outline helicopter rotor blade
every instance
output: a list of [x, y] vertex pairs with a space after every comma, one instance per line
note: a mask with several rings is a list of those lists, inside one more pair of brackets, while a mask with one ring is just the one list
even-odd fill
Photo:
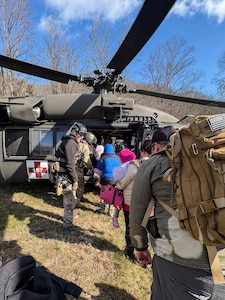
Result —
[[135, 21], [127, 35], [116, 53], [106, 68], [115, 69], [116, 74], [121, 74], [122, 72], [143, 47], [156, 30], [166, 16], [176, 0], [146, 0], [141, 9]]
[[73, 75], [58, 71], [39, 66], [15, 59], [2, 55], [0, 55], [0, 66], [9, 69], [20, 72], [46, 79], [63, 83], [68, 83], [70, 79], [71, 80], [76, 81], [80, 81], [80, 77], [75, 75]]
[[133, 89], [135, 90], [131, 90], [127, 91], [130, 93], [134, 93], [161, 98], [172, 100], [196, 104], [212, 106], [217, 107], [225, 107], [225, 101], [221, 101], [202, 99], [190, 97], [181, 96], [168, 94], [151, 91], [144, 90], [138, 89], [137, 90]]

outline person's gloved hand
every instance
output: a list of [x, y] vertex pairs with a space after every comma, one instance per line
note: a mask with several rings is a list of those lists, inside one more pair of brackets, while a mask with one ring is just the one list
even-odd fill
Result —
[[62, 195], [63, 191], [62, 184], [61, 183], [57, 183], [56, 186], [56, 192], [57, 196], [58, 196]]

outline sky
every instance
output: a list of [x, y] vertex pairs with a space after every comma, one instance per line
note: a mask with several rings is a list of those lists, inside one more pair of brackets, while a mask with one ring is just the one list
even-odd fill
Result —
[[[171, 11], [163, 21], [158, 29], [140, 52], [130, 64], [128, 67], [137, 70], [145, 62], [148, 55], [157, 45], [175, 36], [183, 37], [187, 42], [187, 46], [194, 47], [193, 55], [195, 59], [195, 68], [203, 72], [205, 76], [203, 80], [200, 84], [203, 88], [205, 93], [215, 93], [215, 88], [211, 81], [218, 70], [218, 60], [225, 51], [225, 0], [177, 0]], [[29, 0], [35, 16], [34, 25], [36, 29], [35, 31], [37, 35], [42, 35], [50, 12], [54, 12], [58, 20], [70, 33], [75, 35], [88, 28], [87, 23], [94, 18], [98, 17], [105, 22], [111, 22], [117, 31], [122, 20], [129, 28], [134, 21], [144, 1], [142, 0], [38, 0], [40, 1]]]

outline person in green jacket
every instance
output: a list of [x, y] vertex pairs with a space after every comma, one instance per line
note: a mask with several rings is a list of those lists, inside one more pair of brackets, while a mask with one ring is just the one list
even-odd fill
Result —
[[[170, 162], [165, 150], [170, 136], [174, 131], [173, 127], [167, 126], [155, 131], [152, 137], [152, 156], [145, 162], [140, 167], [135, 177], [132, 192], [130, 207], [130, 234], [132, 243], [136, 251], [136, 257], [138, 262], [145, 265], [152, 264], [153, 278], [151, 289], [151, 300], [191, 300], [198, 299], [223, 300], [225, 292], [225, 284], [214, 285], [210, 268], [206, 247], [197, 240], [195, 240], [187, 230], [180, 227], [178, 219], [162, 207], [157, 200], [158, 199], [164, 202], [175, 210], [177, 209], [173, 186], [172, 182], [163, 182], [163, 174], [170, 168]], [[155, 199], [154, 217], [150, 218], [149, 235], [146, 230], [141, 224], [151, 198]], [[150, 250], [151, 246], [154, 254], [153, 259]], [[150, 235], [150, 247], [148, 237]]]

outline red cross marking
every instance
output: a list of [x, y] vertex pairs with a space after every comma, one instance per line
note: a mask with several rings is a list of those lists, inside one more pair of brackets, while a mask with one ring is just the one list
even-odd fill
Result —
[[35, 173], [35, 177], [37, 178], [41, 178], [43, 176], [41, 175], [47, 173], [47, 168], [43, 167], [41, 167], [41, 163], [39, 162], [34, 162], [34, 167], [32, 167], [28, 168], [29, 173]]

